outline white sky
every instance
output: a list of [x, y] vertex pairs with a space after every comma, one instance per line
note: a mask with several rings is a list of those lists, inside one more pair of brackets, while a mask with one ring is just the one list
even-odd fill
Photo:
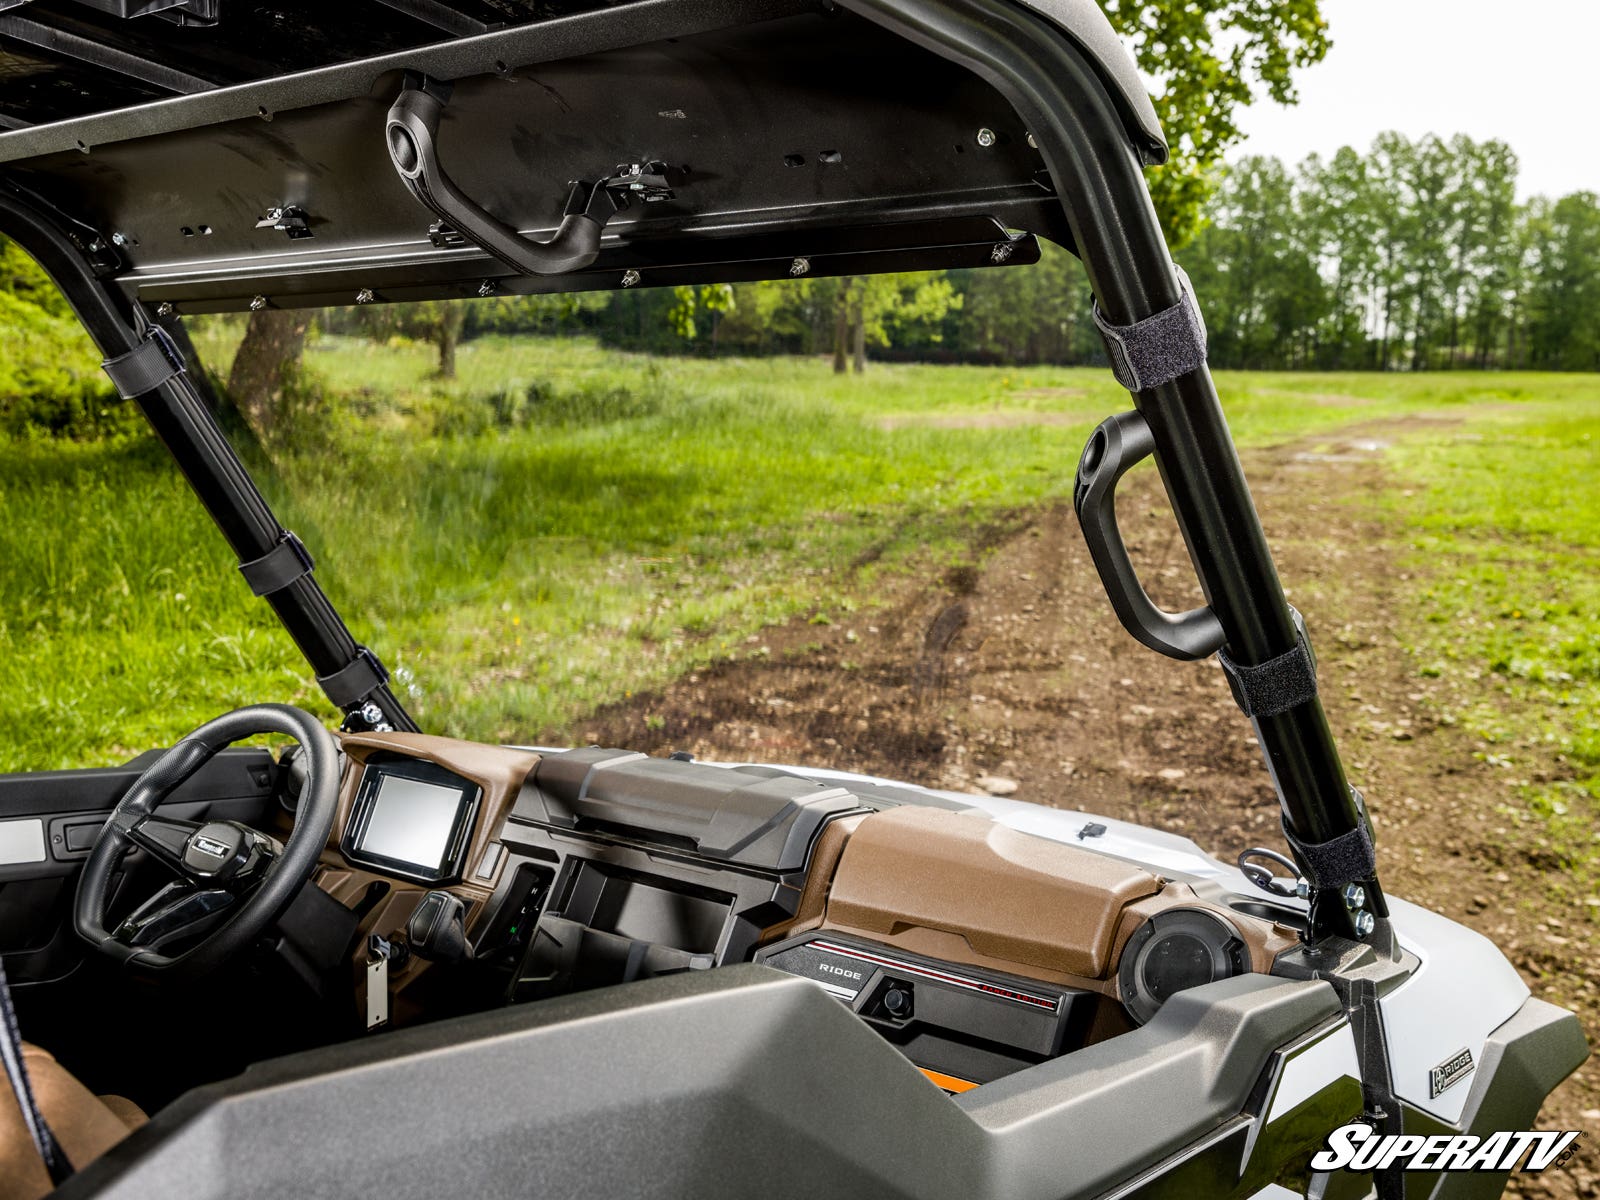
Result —
[[1377, 133], [1393, 128], [1413, 138], [1428, 133], [1502, 139], [1520, 157], [1519, 195], [1557, 195], [1600, 187], [1600, 0], [1322, 0], [1333, 44], [1324, 62], [1297, 75], [1300, 104], [1284, 108], [1263, 97], [1241, 115], [1246, 140], [1229, 158], [1245, 153], [1273, 154], [1291, 165], [1314, 151], [1326, 156], [1346, 143], [1364, 151]]

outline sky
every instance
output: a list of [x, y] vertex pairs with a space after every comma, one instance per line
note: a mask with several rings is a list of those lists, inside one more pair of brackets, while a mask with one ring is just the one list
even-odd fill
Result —
[[1556, 196], [1579, 190], [1600, 191], [1600, 140], [1595, 133], [1600, 103], [1600, 0], [1323, 0], [1322, 8], [1334, 44], [1323, 62], [1296, 75], [1300, 104], [1284, 108], [1263, 97], [1242, 114], [1240, 126], [1247, 139], [1228, 158], [1250, 153], [1273, 155], [1293, 164], [1314, 151], [1327, 156], [1347, 143], [1365, 151], [1376, 134], [1392, 128], [1414, 138], [1429, 133], [1506, 141], [1520, 157], [1519, 194]]

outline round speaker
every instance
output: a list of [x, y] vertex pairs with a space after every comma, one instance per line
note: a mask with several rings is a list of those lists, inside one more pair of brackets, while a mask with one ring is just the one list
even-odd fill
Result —
[[1207, 910], [1177, 908], [1160, 913], [1137, 929], [1124, 947], [1118, 971], [1119, 996], [1135, 1021], [1141, 1025], [1149, 1021], [1172, 994], [1240, 974], [1248, 969], [1248, 953], [1236, 928], [1226, 919]]

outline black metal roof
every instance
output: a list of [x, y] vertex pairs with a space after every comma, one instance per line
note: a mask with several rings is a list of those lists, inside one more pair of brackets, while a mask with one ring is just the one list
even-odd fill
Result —
[[[1032, 232], [1071, 242], [1043, 159], [1018, 111], [980, 74], [890, 31], [852, 0], [155, 0], [0, 0], [0, 174], [94, 231], [129, 297], [192, 312], [501, 294], [960, 266], [1017, 265], [1037, 258]], [[436, 80], [450, 95], [438, 132], [438, 161], [480, 208], [525, 237], [546, 238], [560, 221], [573, 179], [595, 180], [639, 162], [663, 165], [674, 185], [666, 203], [631, 206], [608, 224], [599, 256], [586, 269], [541, 276], [517, 272], [439, 222], [400, 181], [385, 140], [385, 116], [408, 79]], [[1013, 0], [1021, 20], [1045, 20], [1094, 51], [1115, 88], [1132, 141], [1147, 162], [1164, 154], [1149, 102], [1093, 0]]]

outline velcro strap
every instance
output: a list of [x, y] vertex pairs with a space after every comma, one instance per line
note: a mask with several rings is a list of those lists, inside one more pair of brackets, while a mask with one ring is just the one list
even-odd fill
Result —
[[390, 677], [386, 669], [370, 649], [358, 647], [356, 656], [349, 664], [332, 674], [317, 677], [317, 682], [333, 704], [342, 709], [349, 709], [366, 699], [372, 692], [386, 683]]
[[123, 399], [133, 399], [153, 390], [185, 371], [184, 357], [169, 335], [159, 327], [152, 327], [140, 345], [122, 355], [103, 361], [102, 367]]
[[1376, 871], [1375, 852], [1369, 831], [1364, 820], [1345, 834], [1323, 843], [1308, 843], [1300, 841], [1285, 826], [1283, 833], [1314, 888], [1340, 888], [1349, 883], [1374, 878]]
[[1181, 292], [1178, 304], [1130, 325], [1115, 326], [1106, 319], [1096, 303], [1092, 310], [1094, 320], [1105, 344], [1113, 373], [1118, 381], [1131, 392], [1142, 392], [1172, 381], [1203, 366], [1207, 358], [1207, 335], [1203, 320], [1193, 297], [1187, 277], [1180, 270]]
[[264, 596], [287, 587], [313, 570], [314, 562], [309, 552], [294, 533], [286, 531], [282, 539], [266, 554], [252, 561], [240, 564], [238, 568], [255, 595]]
[[1297, 645], [1289, 651], [1254, 667], [1241, 665], [1228, 655], [1225, 647], [1217, 652], [1236, 703], [1246, 717], [1263, 717], [1277, 715], [1316, 698], [1318, 690], [1314, 659], [1300, 614], [1291, 608], [1297, 631]]

